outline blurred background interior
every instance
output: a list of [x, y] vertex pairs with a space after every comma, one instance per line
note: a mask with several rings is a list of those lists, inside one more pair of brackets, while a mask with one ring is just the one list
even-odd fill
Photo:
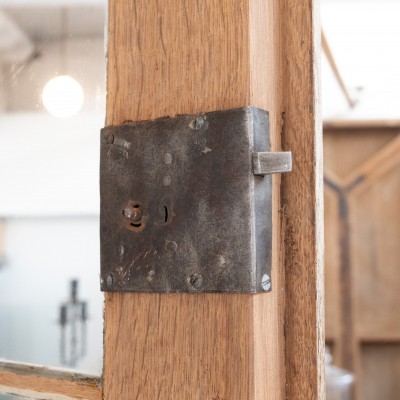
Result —
[[[102, 295], [99, 290], [99, 196], [98, 192], [99, 130], [104, 124], [105, 102], [105, 37], [106, 0], [0, 0], [0, 358], [57, 366], [62, 366], [100, 374], [102, 366]], [[346, 389], [354, 378], [354, 384], [348, 395], [331, 392], [328, 399], [389, 400], [399, 399], [400, 386], [400, 187], [400, 2], [393, 0], [322, 0], [321, 8], [323, 32], [322, 79], [322, 106], [324, 125], [324, 148], [326, 315], [326, 340], [332, 359], [328, 371], [328, 382]]]
[[98, 135], [105, 118], [105, 61], [104, 38], [106, 2], [89, 0], [54, 0], [6, 1], [0, 0], [0, 260], [0, 357], [13, 360], [74, 368], [100, 375], [102, 366], [102, 332], [103, 298], [99, 288], [99, 195], [98, 191], [99, 149]]

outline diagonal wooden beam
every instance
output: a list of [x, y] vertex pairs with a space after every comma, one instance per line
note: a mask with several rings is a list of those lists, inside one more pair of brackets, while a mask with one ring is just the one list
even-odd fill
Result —
[[400, 136], [397, 136], [372, 156], [365, 162], [346, 177], [344, 184], [346, 192], [358, 193], [368, 187], [383, 175], [398, 165], [400, 165]]
[[13, 394], [26, 397], [31, 399], [50, 400], [101, 400], [102, 393], [99, 377], [92, 376], [59, 369], [55, 369], [29, 364], [4, 361], [0, 361], [0, 394]]
[[321, 34], [322, 48], [327, 58], [332, 70], [341, 90], [347, 101], [350, 107], [353, 108], [357, 103], [352, 97], [346, 85], [340, 72], [326, 37], [322, 29]]

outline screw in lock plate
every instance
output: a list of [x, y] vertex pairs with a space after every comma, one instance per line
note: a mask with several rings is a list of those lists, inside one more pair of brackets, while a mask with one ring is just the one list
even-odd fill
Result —
[[203, 277], [199, 274], [193, 274], [188, 278], [188, 282], [190, 286], [196, 289], [200, 289], [203, 285]]
[[114, 135], [111, 133], [107, 133], [107, 135], [105, 137], [105, 142], [108, 144], [113, 144], [114, 140]]
[[108, 288], [112, 288], [113, 284], [113, 278], [111, 274], [108, 274], [106, 277], [106, 284]]
[[205, 121], [203, 117], [199, 116], [197, 116], [197, 117], [193, 119], [189, 125], [190, 128], [197, 131], [203, 128], [205, 124]]
[[264, 291], [266, 291], [270, 290], [271, 286], [271, 281], [270, 277], [266, 274], [264, 274], [262, 278], [262, 282], [261, 284]]

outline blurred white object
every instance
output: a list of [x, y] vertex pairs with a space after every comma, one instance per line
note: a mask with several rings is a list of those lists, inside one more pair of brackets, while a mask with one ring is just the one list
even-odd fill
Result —
[[45, 86], [42, 93], [42, 100], [45, 107], [51, 114], [57, 117], [62, 118], [70, 117], [78, 113], [82, 107], [84, 99], [84, 95], [82, 87], [75, 79], [67, 75], [62, 75], [51, 79]]
[[332, 358], [328, 348], [326, 348], [326, 352], [325, 354], [326, 358], [325, 365], [326, 363], [326, 368], [325, 372], [326, 376], [326, 387], [327, 391], [326, 396], [326, 400], [351, 400], [352, 389], [352, 385], [354, 381], [354, 377], [353, 374], [346, 370], [336, 367], [331, 364]]

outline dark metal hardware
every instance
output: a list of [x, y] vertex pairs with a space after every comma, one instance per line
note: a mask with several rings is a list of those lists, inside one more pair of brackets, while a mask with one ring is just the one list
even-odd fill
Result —
[[292, 157], [291, 152], [259, 152], [257, 153], [253, 153], [253, 171], [255, 175], [263, 176], [276, 173], [281, 173], [290, 172], [292, 168]]
[[291, 167], [291, 153], [270, 153], [268, 112], [252, 107], [235, 109], [131, 123], [102, 129], [101, 136], [101, 286], [103, 291], [168, 292], [213, 292], [252, 293], [270, 291], [272, 231], [271, 225], [272, 199], [270, 174], [289, 171]]

